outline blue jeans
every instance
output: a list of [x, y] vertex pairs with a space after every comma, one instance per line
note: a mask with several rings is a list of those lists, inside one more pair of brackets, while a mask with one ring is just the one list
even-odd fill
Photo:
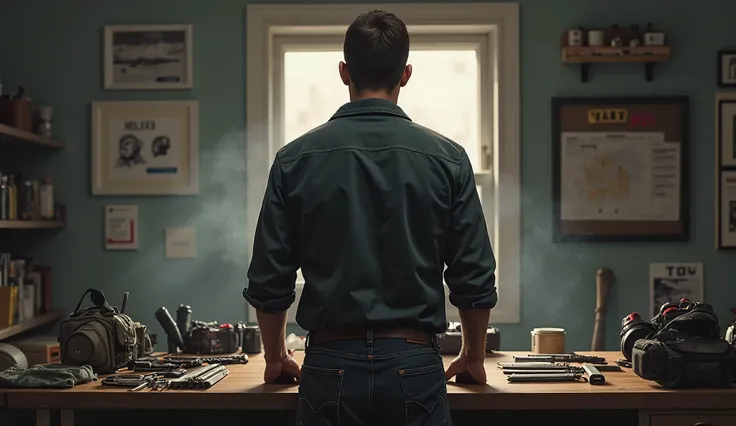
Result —
[[317, 346], [307, 345], [299, 390], [299, 400], [297, 419], [297, 426], [452, 426], [450, 417], [442, 358], [435, 347], [394, 338], [357, 339], [328, 342]]

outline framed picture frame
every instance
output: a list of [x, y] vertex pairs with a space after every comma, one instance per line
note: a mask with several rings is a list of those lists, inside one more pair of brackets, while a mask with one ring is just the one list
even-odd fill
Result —
[[92, 195], [193, 195], [199, 192], [198, 176], [199, 160], [198, 125], [198, 101], [101, 101], [92, 103]]
[[688, 174], [689, 128], [689, 98], [682, 96], [661, 97], [606, 97], [598, 98], [576, 97], [557, 97], [552, 99], [553, 242], [670, 242], [689, 241], [690, 231]]
[[716, 169], [724, 167], [736, 167], [736, 94], [732, 95], [728, 94], [717, 94], [716, 117], [716, 132], [717, 142], [716, 149], [718, 161], [717, 160]]
[[715, 214], [715, 245], [717, 250], [736, 249], [736, 93], [717, 93], [715, 107], [716, 112], [715, 147], [715, 181], [716, 193], [714, 210]]
[[182, 25], [125, 25], [105, 26], [104, 31], [104, 88], [108, 90], [178, 90], [191, 89], [193, 85], [193, 25], [180, 24]]
[[736, 87], [736, 49], [730, 50], [720, 50], [718, 53], [717, 81], [719, 87], [726, 88], [732, 88]]
[[717, 195], [716, 216], [716, 247], [718, 250], [729, 249], [736, 249], [736, 170], [724, 170], [719, 172], [719, 178]]

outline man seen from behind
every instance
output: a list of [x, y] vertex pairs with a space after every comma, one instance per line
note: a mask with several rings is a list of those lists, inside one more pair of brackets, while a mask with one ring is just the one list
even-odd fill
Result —
[[[339, 108], [329, 121], [285, 146], [278, 152], [272, 166], [256, 230], [245, 298], [255, 308], [262, 334], [266, 364], [265, 382], [299, 379], [298, 425], [451, 425], [445, 381], [459, 374], [469, 375], [478, 383], [485, 383], [485, 340], [490, 311], [496, 304], [495, 263], [470, 161], [462, 146], [429, 129], [412, 122], [397, 104], [400, 89], [410, 81], [413, 66], [407, 65], [410, 43], [406, 25], [392, 13], [373, 11], [359, 15], [346, 31], [344, 43], [344, 62], [339, 63], [339, 76], [350, 92], [350, 102]], [[461, 353], [444, 370], [435, 335], [447, 329], [443, 275], [451, 303], [460, 310], [463, 343]], [[300, 267], [306, 283], [297, 310], [296, 322], [308, 332], [305, 357], [301, 369], [285, 348], [286, 311], [295, 300], [296, 273]]]

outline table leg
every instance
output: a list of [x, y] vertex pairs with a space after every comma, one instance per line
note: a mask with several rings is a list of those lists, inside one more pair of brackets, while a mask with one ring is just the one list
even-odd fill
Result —
[[51, 426], [50, 415], [50, 410], [46, 409], [38, 409], [40, 410], [36, 410], [36, 426]]
[[60, 426], [74, 426], [74, 414], [73, 410], [69, 409], [62, 409], [60, 412]]

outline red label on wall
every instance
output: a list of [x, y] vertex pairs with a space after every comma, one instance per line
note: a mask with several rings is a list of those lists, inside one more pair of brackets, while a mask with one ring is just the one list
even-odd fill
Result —
[[645, 114], [631, 114], [630, 117], [630, 121], [629, 121], [632, 126], [639, 127], [652, 127], [655, 123], [654, 116]]

